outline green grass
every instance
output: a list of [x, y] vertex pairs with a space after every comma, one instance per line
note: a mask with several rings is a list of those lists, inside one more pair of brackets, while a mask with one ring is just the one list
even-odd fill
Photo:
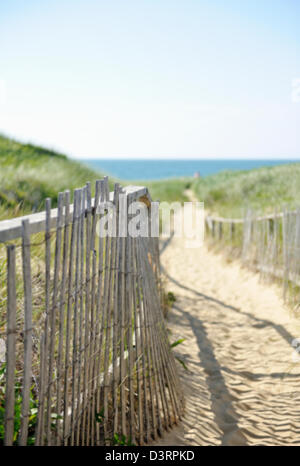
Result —
[[[184, 193], [187, 188], [191, 188], [199, 199], [204, 201], [206, 209], [223, 216], [241, 217], [246, 206], [262, 212], [272, 212], [276, 208], [281, 209], [284, 204], [293, 207], [300, 204], [300, 163], [291, 164], [255, 169], [247, 171], [227, 171], [195, 180], [191, 178], [181, 178], [153, 181], [120, 182], [124, 185], [131, 184], [144, 185], [148, 187], [152, 199], [171, 202], [188, 200]], [[29, 144], [22, 144], [0, 135], [0, 220], [6, 218], [37, 211], [43, 209], [45, 198], [50, 197], [55, 207], [58, 192], [68, 189], [72, 190], [83, 185], [88, 181], [94, 184], [95, 180], [101, 178], [103, 174], [63, 155], [47, 149]], [[115, 180], [110, 179], [111, 190]]]
[[[95, 180], [103, 177], [103, 173], [98, 172], [82, 164], [63, 155], [47, 149], [29, 144], [22, 144], [0, 135], [0, 220], [42, 210], [44, 206], [45, 198], [49, 196], [52, 200], [52, 205], [56, 206], [58, 192], [68, 189], [72, 190], [82, 186], [89, 180], [94, 186]], [[163, 181], [143, 182], [135, 182], [133, 184], [145, 185], [149, 188], [152, 199], [169, 202], [186, 200], [183, 192], [189, 184], [189, 179], [172, 179]], [[112, 189], [114, 180], [110, 178], [110, 188]], [[120, 182], [125, 185], [133, 183]]]
[[65, 156], [46, 149], [28, 144], [22, 144], [1, 136], [0, 137], [0, 219], [6, 218], [40, 210], [44, 208], [44, 201], [46, 197], [50, 197], [53, 201], [52, 205], [55, 206], [58, 192], [68, 189], [72, 190], [82, 186], [88, 181], [94, 182], [97, 179], [102, 177], [103, 175], [94, 171], [75, 161], [69, 159]]
[[148, 187], [152, 200], [154, 201], [158, 200], [162, 202], [165, 201], [169, 202], [186, 201], [188, 200], [184, 193], [185, 190], [190, 187], [191, 183], [191, 178], [177, 178], [175, 179], [170, 179], [155, 181], [147, 181], [135, 182], [135, 184], [140, 184]]
[[275, 208], [281, 210], [284, 204], [292, 208], [300, 204], [300, 163], [292, 163], [290, 164], [268, 167], [264, 167], [247, 171], [226, 171], [193, 181], [192, 188], [199, 200], [203, 201], [207, 210], [225, 217], [239, 217], [243, 216], [244, 209], [248, 207], [261, 212], [273, 212]]

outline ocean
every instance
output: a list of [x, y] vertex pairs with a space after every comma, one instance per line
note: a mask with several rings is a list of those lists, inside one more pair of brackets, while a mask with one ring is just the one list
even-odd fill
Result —
[[122, 180], [134, 181], [135, 180], [156, 180], [175, 177], [186, 177], [193, 176], [197, 171], [202, 177], [226, 170], [249, 170], [254, 168], [284, 164], [291, 162], [296, 162], [296, 160], [253, 160], [235, 159], [203, 160], [153, 159], [99, 159], [82, 160], [83, 163], [94, 169]]

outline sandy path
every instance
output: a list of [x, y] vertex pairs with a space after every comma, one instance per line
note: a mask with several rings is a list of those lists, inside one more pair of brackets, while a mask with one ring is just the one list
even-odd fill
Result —
[[172, 332], [171, 341], [183, 336], [187, 340], [177, 347], [176, 352], [187, 364], [189, 371], [179, 368], [186, 399], [186, 413], [182, 424], [161, 441], [159, 445], [283, 445], [300, 444], [300, 362], [293, 363], [291, 341], [296, 337], [300, 338], [300, 323], [289, 315], [289, 311], [284, 307], [275, 286], [260, 284], [258, 275], [240, 267], [238, 261], [228, 264], [222, 256], [209, 251], [206, 245], [198, 249], [183, 249], [181, 239], [173, 238], [164, 249], [161, 256], [162, 265], [167, 278], [166, 290], [174, 292], [177, 300], [169, 315], [168, 324]]

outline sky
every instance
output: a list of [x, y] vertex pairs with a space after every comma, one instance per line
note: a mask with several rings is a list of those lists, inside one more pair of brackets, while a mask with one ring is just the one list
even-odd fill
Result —
[[41, 144], [77, 158], [282, 158], [300, 158], [300, 0], [42, 0], [11, 0], [0, 2], [0, 132], [23, 141]]

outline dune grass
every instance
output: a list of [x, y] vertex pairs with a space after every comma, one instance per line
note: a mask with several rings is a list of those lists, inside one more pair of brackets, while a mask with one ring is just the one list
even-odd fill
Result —
[[[103, 177], [103, 173], [94, 170], [82, 164], [63, 155], [47, 149], [29, 144], [22, 144], [0, 135], [0, 220], [42, 210], [44, 207], [45, 197], [51, 197], [53, 207], [56, 203], [58, 192], [68, 189], [72, 190], [82, 186], [89, 180], [94, 186], [95, 180]], [[153, 200], [167, 201], [171, 202], [185, 200], [184, 191], [189, 183], [188, 179], [172, 179], [163, 181], [124, 183], [119, 180], [123, 185], [132, 184], [146, 185], [149, 189]], [[110, 187], [112, 190], [115, 180], [110, 179]]]
[[181, 201], [179, 202], [189, 201], [184, 192], [184, 191], [190, 187], [192, 179], [190, 178], [173, 178], [169, 179], [156, 181], [144, 181], [134, 183], [136, 184], [141, 184], [148, 187], [151, 197], [154, 201], [159, 200], [160, 202], [165, 201], [170, 202], [174, 202]]
[[[300, 205], [300, 163], [290, 164], [260, 168], [247, 171], [226, 171], [198, 179], [186, 178], [178, 178], [154, 181], [135, 181], [130, 183], [117, 180], [124, 185], [133, 184], [147, 186], [153, 200], [173, 202], [178, 201], [188, 201], [184, 190], [191, 188], [199, 200], [204, 201], [206, 209], [226, 217], [241, 217], [245, 208], [249, 207], [262, 212], [274, 211], [275, 208], [282, 209], [283, 204], [292, 207]], [[47, 149], [29, 144], [22, 144], [0, 135], [0, 219], [21, 215], [43, 209], [45, 198], [50, 197], [55, 207], [58, 192], [67, 189], [72, 190], [83, 185], [88, 181], [94, 184], [95, 180], [101, 178], [103, 174], [63, 155]], [[110, 179], [111, 190], [115, 180]]]
[[293, 208], [300, 205], [300, 163], [295, 162], [284, 165], [265, 167], [244, 171], [225, 171], [203, 178], [193, 180], [191, 187], [199, 200], [204, 201], [206, 209], [224, 217], [239, 217], [243, 216], [244, 209], [248, 207], [260, 212], [273, 212], [276, 208], [281, 210], [284, 205]]
[[46, 197], [52, 198], [52, 205], [56, 206], [57, 196], [58, 192], [68, 189], [72, 190], [75, 188], [83, 186], [87, 181], [93, 182], [104, 175], [90, 169], [82, 164], [70, 159], [63, 155], [40, 147], [29, 144], [22, 144], [2, 136], [0, 136], [0, 219], [21, 215], [32, 212], [38, 211], [44, 208], [44, 202]]

